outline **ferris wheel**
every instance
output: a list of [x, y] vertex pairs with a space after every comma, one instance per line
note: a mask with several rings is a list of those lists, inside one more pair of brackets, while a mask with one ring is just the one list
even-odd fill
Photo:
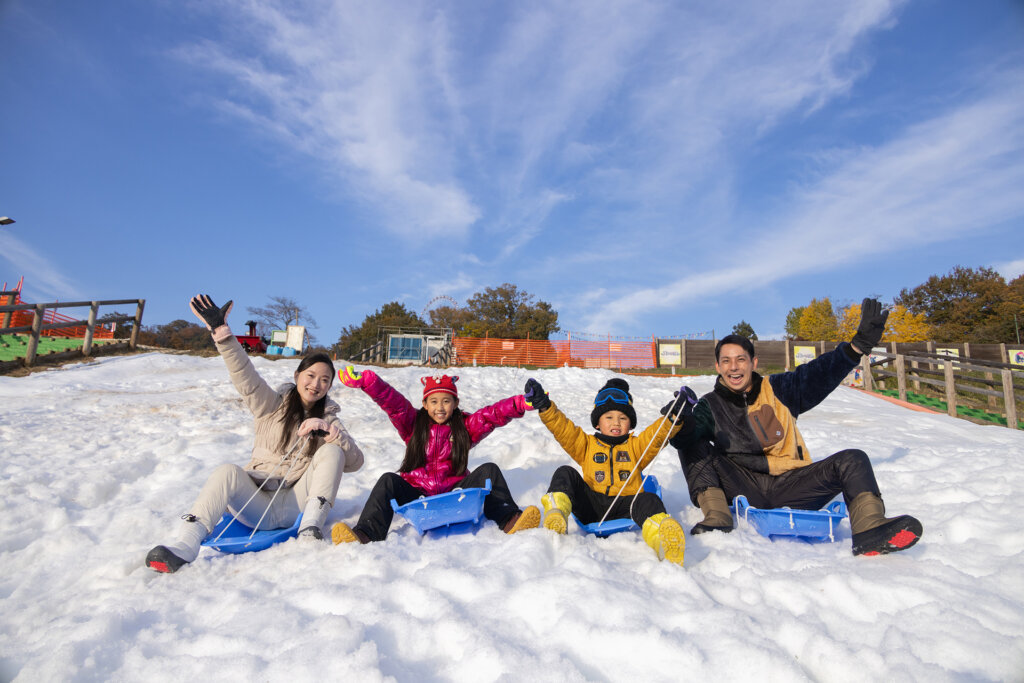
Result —
[[443, 300], [451, 303], [454, 308], [460, 308], [459, 304], [453, 297], [446, 295], [439, 295], [432, 298], [424, 307], [418, 316], [423, 320], [426, 320], [426, 314], [437, 302]]

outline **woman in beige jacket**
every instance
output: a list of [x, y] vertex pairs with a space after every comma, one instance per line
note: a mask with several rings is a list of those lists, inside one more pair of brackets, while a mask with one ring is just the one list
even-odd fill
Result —
[[174, 542], [154, 547], [146, 556], [146, 565], [158, 572], [170, 573], [196, 559], [202, 542], [227, 511], [249, 526], [270, 529], [291, 526], [302, 513], [301, 537], [323, 538], [322, 528], [339, 488], [342, 472], [354, 472], [362, 466], [363, 454], [340, 422], [338, 404], [327, 396], [336, 372], [327, 354], [313, 354], [303, 359], [294, 374], [294, 383], [273, 390], [259, 375], [225, 321], [233, 302], [219, 309], [206, 294], [192, 298], [190, 308], [211, 329], [216, 347], [226, 363], [232, 382], [256, 420], [252, 458], [245, 468], [227, 463], [216, 468], [191, 507]]

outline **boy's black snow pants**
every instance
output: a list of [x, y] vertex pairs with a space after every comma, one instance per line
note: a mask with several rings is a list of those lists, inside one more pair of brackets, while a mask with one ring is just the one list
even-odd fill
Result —
[[[590, 524], [600, 521], [606, 511], [611, 507], [607, 520], [631, 518], [641, 528], [645, 520], [654, 515], [666, 512], [663, 501], [653, 493], [642, 491], [634, 496], [621, 495], [613, 506], [614, 495], [608, 495], [595, 491], [588, 486], [579, 471], [574, 467], [566, 465], [557, 468], [552, 477], [548, 492], [562, 492], [568, 496], [572, 505], [572, 512], [581, 524]], [[634, 476], [642, 479], [642, 474], [638, 472]], [[632, 515], [630, 510], [632, 504]]]
[[790, 507], [796, 509], [816, 510], [822, 508], [841, 492], [848, 506], [858, 494], [865, 492], [880, 494], [870, 461], [864, 451], [853, 449], [840, 451], [820, 461], [776, 475], [751, 470], [738, 464], [730, 457], [717, 452], [711, 442], [703, 441], [688, 450], [680, 449], [679, 456], [692, 501], [697, 506], [697, 494], [709, 487], [722, 488], [729, 503], [738, 495], [744, 495], [751, 506], [759, 508]]
[[[386, 473], [378, 479], [365, 504], [355, 528], [367, 535], [371, 541], [384, 541], [395, 515], [389, 501], [393, 499], [401, 506], [428, 494], [423, 490], [408, 483], [398, 473]], [[484, 516], [498, 524], [502, 528], [519, 510], [508, 488], [500, 468], [492, 463], [485, 463], [472, 471], [455, 486], [462, 488], [483, 488], [487, 479], [491, 480], [491, 490], [484, 500]]]

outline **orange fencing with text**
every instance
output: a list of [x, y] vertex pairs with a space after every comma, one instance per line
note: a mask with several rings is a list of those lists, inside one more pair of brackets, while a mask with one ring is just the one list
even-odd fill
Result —
[[655, 341], [595, 340], [579, 340], [573, 339], [557, 340], [502, 339], [457, 337], [452, 340], [455, 352], [451, 365], [494, 365], [519, 366], [523, 365], [556, 367], [563, 366], [590, 368], [648, 368], [657, 367]]

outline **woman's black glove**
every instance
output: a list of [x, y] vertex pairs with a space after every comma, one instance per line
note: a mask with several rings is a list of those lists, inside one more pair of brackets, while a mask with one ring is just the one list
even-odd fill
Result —
[[210, 331], [214, 331], [219, 327], [226, 325], [226, 318], [230, 311], [233, 305], [233, 300], [229, 300], [223, 307], [218, 308], [209, 295], [204, 294], [193, 297], [190, 301], [190, 307], [194, 314], [201, 319]]
[[866, 297], [861, 304], [861, 318], [858, 329], [850, 343], [862, 354], [867, 356], [872, 350], [880, 341], [884, 333], [889, 311], [883, 311], [879, 301]]
[[525, 402], [534, 409], [541, 412], [547, 409], [551, 403], [547, 394], [540, 383], [531, 377], [526, 383], [524, 393]]
[[698, 398], [694, 392], [688, 386], [684, 386], [674, 393], [675, 399], [664, 406], [660, 411], [662, 415], [667, 415], [673, 423], [679, 422], [681, 418], [685, 418], [692, 415], [694, 407], [698, 402]]

